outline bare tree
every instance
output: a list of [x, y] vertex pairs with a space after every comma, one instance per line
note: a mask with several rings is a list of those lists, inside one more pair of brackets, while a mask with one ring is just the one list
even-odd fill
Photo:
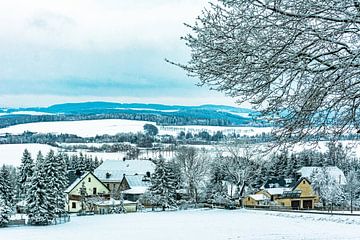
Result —
[[254, 174], [255, 174], [252, 162], [254, 155], [253, 149], [248, 145], [241, 143], [235, 143], [226, 145], [225, 150], [220, 153], [217, 161], [220, 161], [222, 171], [227, 181], [236, 186], [234, 197], [238, 198], [243, 197], [244, 193], [244, 189], [245, 185], [249, 185]]
[[360, 102], [360, 54], [359, 49], [360, 41], [360, 5], [358, 1], [312, 0], [218, 0], [216, 4], [210, 4], [209, 8], [204, 10], [193, 26], [188, 25], [193, 32], [183, 38], [192, 53], [190, 61], [186, 64], [173, 63], [187, 70], [190, 76], [198, 77], [201, 85], [206, 85], [213, 89], [224, 92], [228, 95], [234, 97], [239, 103], [248, 101], [279, 127], [275, 129], [276, 137], [284, 142], [295, 142], [303, 140], [310, 135], [319, 135], [331, 133], [337, 138], [350, 129], [355, 129], [360, 132], [359, 106]]
[[198, 200], [198, 192], [200, 185], [204, 179], [207, 173], [208, 167], [208, 163], [209, 161], [207, 152], [203, 149], [200, 150], [193, 147], [181, 147], [176, 151], [175, 161], [179, 164], [182, 174], [183, 179], [187, 186], [188, 192], [190, 199], [194, 199], [196, 203]]

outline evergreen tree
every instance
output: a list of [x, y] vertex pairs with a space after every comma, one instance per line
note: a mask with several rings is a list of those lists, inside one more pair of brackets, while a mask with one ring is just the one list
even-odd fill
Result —
[[54, 217], [58, 216], [59, 214], [64, 213], [65, 209], [65, 196], [64, 191], [66, 187], [67, 183], [66, 172], [66, 168], [64, 160], [61, 154], [56, 155], [52, 149], [47, 155], [44, 162], [43, 166], [43, 170], [45, 173], [45, 180], [44, 180], [46, 191], [49, 201], [48, 209], [49, 213]]
[[0, 227], [3, 227], [7, 225], [10, 219], [10, 216], [12, 212], [11, 208], [6, 204], [4, 199], [0, 195]]
[[12, 186], [11, 187], [10, 173], [6, 166], [4, 164], [0, 170], [0, 198], [1, 196], [7, 206], [12, 207], [14, 203], [14, 192]]
[[29, 188], [29, 184], [31, 180], [32, 174], [33, 176], [34, 166], [34, 162], [30, 154], [27, 149], [25, 149], [21, 160], [21, 164], [19, 170], [19, 198], [21, 199], [25, 199], [27, 194], [27, 189]]
[[56, 178], [54, 179], [55, 183], [54, 184], [56, 188], [55, 195], [56, 207], [55, 212], [57, 215], [61, 214], [65, 212], [66, 198], [64, 191], [66, 188], [68, 184], [67, 172], [66, 165], [64, 158], [64, 154], [58, 153], [55, 158], [55, 168], [56, 170], [55, 175], [56, 173]]
[[26, 200], [27, 202], [27, 211], [29, 219], [29, 224], [40, 225], [46, 225], [51, 223], [53, 219], [53, 214], [49, 210], [50, 201], [48, 195], [48, 189], [45, 184], [45, 180], [46, 176], [43, 168], [44, 162], [40, 161], [37, 161], [35, 167], [33, 175], [31, 178], [31, 184], [30, 184]]
[[165, 162], [164, 158], [160, 158], [156, 163], [155, 173], [152, 176], [152, 184], [150, 188], [150, 191], [156, 205], [161, 206], [164, 212], [167, 207], [176, 205], [176, 178], [172, 168]]

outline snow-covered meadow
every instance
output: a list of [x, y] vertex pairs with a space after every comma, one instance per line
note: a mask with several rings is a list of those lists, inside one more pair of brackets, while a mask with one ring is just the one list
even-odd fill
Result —
[[169, 212], [155, 212], [112, 215], [102, 215], [81, 217], [73, 216], [70, 223], [41, 227], [12, 227], [0, 229], [0, 239], [30, 240], [47, 240], [51, 239], [62, 240], [74, 239], [81, 240], [115, 239], [152, 240], [172, 240], [195, 239], [218, 240], [226, 239], [271, 240], [285, 239], [292, 240], [303, 240], [310, 239], [314, 240], [337, 239], [347, 240], [360, 238], [360, 217], [330, 216], [310, 214], [286, 213], [280, 213], [245, 210], [193, 210]]
[[[73, 121], [43, 122], [23, 124], [16, 125], [0, 129], [0, 134], [10, 133], [11, 134], [20, 134], [26, 131], [41, 133], [53, 133], [58, 134], [63, 133], [74, 134], [83, 137], [92, 137], [98, 135], [103, 135], [105, 134], [114, 135], [118, 133], [142, 132], [144, 124], [150, 124], [157, 125], [154, 122], [140, 121], [116, 119], [106, 119], [104, 120], [95, 120]], [[221, 131], [225, 134], [231, 133], [235, 133], [243, 135], [253, 136], [257, 134], [261, 134], [263, 132], [270, 132], [271, 128], [241, 127], [231, 127], [209, 126], [157, 126], [159, 130], [159, 134], [162, 135], [167, 134], [176, 136], [182, 131], [196, 133], [203, 131], [207, 131], [212, 134], [217, 131]]]
[[22, 156], [25, 149], [26, 149], [31, 153], [32, 157], [36, 158], [37, 155], [40, 150], [43, 154], [45, 154], [51, 150], [57, 151], [60, 149], [44, 144], [0, 144], [0, 165], [4, 164], [9, 165], [19, 166], [20, 165]]

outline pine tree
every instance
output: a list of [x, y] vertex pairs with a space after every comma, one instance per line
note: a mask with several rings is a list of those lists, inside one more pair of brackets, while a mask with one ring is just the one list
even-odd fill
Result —
[[155, 171], [152, 177], [152, 184], [150, 188], [150, 191], [153, 197], [155, 204], [162, 207], [163, 211], [168, 207], [176, 205], [176, 178], [172, 168], [168, 165], [162, 157], [156, 163]]
[[25, 199], [27, 194], [27, 189], [29, 188], [29, 184], [31, 180], [31, 178], [33, 174], [34, 168], [34, 164], [33, 159], [32, 159], [30, 154], [27, 149], [25, 149], [21, 160], [21, 164], [19, 170], [19, 198], [21, 199]]
[[55, 217], [65, 212], [65, 197], [64, 190], [67, 184], [66, 171], [66, 166], [61, 154], [55, 155], [52, 149], [47, 155], [44, 162], [43, 166], [43, 170], [45, 173], [45, 178], [44, 182], [46, 190], [47, 195], [49, 200], [48, 210], [50, 214]]
[[65, 212], [66, 198], [64, 191], [66, 188], [68, 184], [67, 172], [66, 165], [63, 154], [60, 153], [56, 155], [55, 160], [56, 174], [56, 178], [54, 179], [55, 183], [54, 184], [56, 188], [55, 195], [56, 207], [55, 212], [57, 215], [61, 214]]
[[11, 185], [10, 174], [9, 170], [7, 169], [5, 165], [4, 164], [0, 170], [0, 198], [1, 196], [7, 206], [12, 207], [14, 203], [14, 193], [13, 189]]
[[53, 214], [49, 213], [49, 205], [50, 203], [48, 195], [47, 188], [45, 184], [45, 177], [46, 179], [45, 173], [43, 169], [44, 162], [40, 161], [37, 161], [35, 167], [33, 175], [31, 178], [31, 182], [26, 199], [27, 203], [27, 211], [29, 219], [29, 224], [40, 225], [46, 225], [51, 223], [53, 219]]
[[10, 216], [12, 212], [11, 208], [6, 204], [4, 199], [0, 195], [0, 227], [3, 227], [7, 225], [10, 219]]

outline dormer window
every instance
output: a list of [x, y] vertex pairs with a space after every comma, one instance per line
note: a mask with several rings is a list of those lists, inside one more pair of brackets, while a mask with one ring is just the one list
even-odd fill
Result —
[[106, 175], [106, 177], [107, 179], [111, 177], [111, 173], [107, 172]]

